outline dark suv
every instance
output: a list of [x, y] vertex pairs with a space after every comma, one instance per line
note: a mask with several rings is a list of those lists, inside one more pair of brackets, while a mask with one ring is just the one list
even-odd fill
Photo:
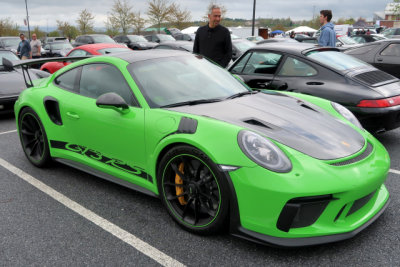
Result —
[[77, 37], [74, 44], [73, 45], [74, 47], [78, 47], [78, 46], [87, 44], [104, 43], [116, 43], [112, 38], [107, 35], [103, 34], [90, 34], [86, 35], [82, 35]]
[[145, 50], [150, 49], [157, 45], [157, 43], [153, 42], [149, 42], [147, 39], [140, 35], [119, 35], [113, 38], [118, 43], [124, 44], [128, 46], [130, 48], [134, 50]]

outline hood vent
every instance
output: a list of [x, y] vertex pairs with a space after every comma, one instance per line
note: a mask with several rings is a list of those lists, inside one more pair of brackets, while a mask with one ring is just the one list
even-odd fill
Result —
[[372, 71], [359, 74], [354, 76], [355, 79], [362, 82], [372, 86], [376, 86], [379, 84], [386, 82], [397, 80], [395, 77], [385, 72], [378, 70], [374, 70], [376, 71]]
[[256, 126], [264, 127], [265, 128], [272, 129], [272, 127], [268, 125], [266, 124], [268, 123], [263, 122], [253, 118], [249, 119], [243, 120], [243, 122]]

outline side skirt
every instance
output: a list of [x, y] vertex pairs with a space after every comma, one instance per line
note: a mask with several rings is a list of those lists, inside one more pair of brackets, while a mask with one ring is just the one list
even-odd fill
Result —
[[111, 182], [115, 183], [120, 185], [134, 190], [145, 194], [154, 197], [158, 198], [160, 197], [153, 192], [149, 190], [144, 188], [128, 182], [124, 180], [113, 176], [95, 169], [77, 162], [71, 160], [60, 158], [52, 158], [56, 161], [66, 165], [90, 174]]

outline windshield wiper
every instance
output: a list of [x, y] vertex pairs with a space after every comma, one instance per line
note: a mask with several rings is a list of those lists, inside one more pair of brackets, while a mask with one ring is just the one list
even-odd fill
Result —
[[222, 101], [221, 100], [220, 98], [216, 98], [214, 99], [203, 99], [193, 100], [176, 103], [174, 103], [166, 105], [160, 106], [160, 108], [164, 108], [175, 107], [189, 105], [194, 105], [206, 103], [210, 103]]
[[258, 93], [258, 91], [246, 91], [238, 93], [237, 93], [226, 98], [227, 99], [231, 99], [243, 96], [245, 95], [254, 94]]

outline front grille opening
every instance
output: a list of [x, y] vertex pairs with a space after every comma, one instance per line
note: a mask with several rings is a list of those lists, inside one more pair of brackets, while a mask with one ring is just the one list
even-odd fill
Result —
[[370, 155], [373, 149], [373, 146], [369, 143], [367, 143], [367, 147], [366, 148], [361, 154], [354, 158], [344, 161], [340, 162], [332, 163], [329, 165], [338, 166], [344, 166], [350, 164], [355, 163], [364, 159]]
[[303, 197], [299, 198], [295, 198], [288, 201], [282, 210], [277, 222], [277, 228], [284, 232], [288, 232], [292, 228], [299, 228], [309, 226], [313, 224], [318, 219], [329, 203], [333, 199], [331, 195], [322, 195], [324, 196]]
[[361, 198], [355, 201], [354, 202], [351, 208], [347, 214], [346, 217], [349, 216], [354, 213], [360, 209], [366, 204], [368, 203], [371, 198], [375, 195], [376, 191], [373, 191], [373, 192], [364, 197]]
[[379, 70], [373, 71], [372, 71], [359, 74], [353, 77], [356, 79], [360, 81], [369, 84], [367, 85], [375, 86], [381, 83], [391, 81], [396, 79], [395, 77], [385, 72]]

